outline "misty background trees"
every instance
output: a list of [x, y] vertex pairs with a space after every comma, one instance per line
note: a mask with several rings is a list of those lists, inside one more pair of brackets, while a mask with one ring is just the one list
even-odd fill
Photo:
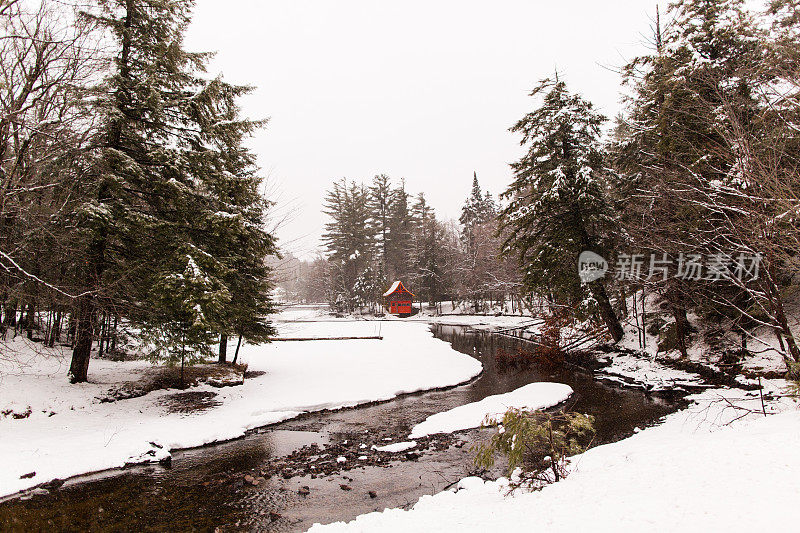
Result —
[[402, 280], [415, 294], [420, 301], [437, 310], [445, 300], [472, 312], [487, 312], [487, 300], [503, 306], [509, 312], [520, 310], [518, 273], [516, 267], [498, 256], [497, 215], [495, 201], [490, 193], [481, 191], [477, 176], [473, 176], [472, 192], [464, 205], [460, 223], [439, 219], [423, 192], [413, 195], [406, 189], [403, 181], [393, 182], [390, 177], [380, 173], [366, 184], [344, 179], [334, 183], [326, 196], [325, 211], [330, 219], [323, 237], [325, 256], [311, 262], [295, 262], [285, 264], [287, 275], [281, 285], [290, 295], [289, 300], [327, 302], [342, 313], [364, 308], [374, 312], [380, 306], [382, 293], [396, 280]]

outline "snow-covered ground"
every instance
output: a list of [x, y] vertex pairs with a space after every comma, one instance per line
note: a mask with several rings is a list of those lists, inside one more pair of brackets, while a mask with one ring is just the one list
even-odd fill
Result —
[[704, 386], [704, 379], [697, 374], [670, 368], [658, 362], [655, 357], [644, 354], [636, 355], [624, 353], [614, 353], [608, 359], [611, 364], [596, 372], [597, 376], [626, 385], [636, 385], [651, 391], [690, 389]]
[[467, 326], [478, 329], [492, 329], [515, 328], [523, 326], [540, 324], [541, 320], [533, 318], [529, 316], [507, 315], [490, 316], [480, 315], [442, 315], [438, 316], [428, 315], [417, 315], [409, 319], [413, 321], [422, 321], [433, 324], [452, 325]]
[[[705, 323], [696, 315], [689, 313], [687, 318], [696, 331], [692, 333], [687, 351], [688, 359], [716, 369], [719, 357], [724, 349], [738, 350], [741, 345], [740, 333], [735, 333], [731, 323], [711, 324]], [[647, 295], [645, 303], [646, 318], [644, 331], [640, 331], [641, 327], [641, 313], [637, 316], [629, 316], [623, 323], [625, 336], [617, 345], [623, 348], [645, 354], [651, 359], [680, 357], [676, 349], [667, 354], [659, 350], [659, 336], [652, 335], [651, 327], [655, 321], [673, 323], [674, 319], [670, 314], [661, 308], [662, 299], [655, 292]], [[780, 344], [773, 329], [765, 326], [759, 326], [750, 331], [747, 338], [747, 346], [750, 354], [742, 363], [743, 369], [758, 372], [785, 372], [786, 366], [781, 353]], [[797, 339], [800, 334], [800, 295], [794, 295], [786, 302], [786, 306], [790, 327]], [[716, 344], [712, 349], [707, 338], [709, 333], [711, 337], [716, 339]], [[633, 296], [628, 301], [628, 309], [633, 309]], [[641, 307], [641, 300], [638, 300], [637, 307]]]
[[362, 336], [383, 335], [383, 340], [276, 342], [265, 346], [242, 346], [240, 358], [249, 364], [249, 370], [265, 373], [246, 380], [243, 386], [216, 389], [206, 385], [191, 389], [216, 395], [205, 409], [188, 413], [173, 412], [168, 405], [183, 391], [159, 390], [142, 397], [101, 404], [94, 398], [122, 381], [134, 379], [149, 366], [142, 362], [117, 363], [94, 359], [89, 367], [90, 383], [70, 386], [65, 379], [70, 357], [66, 350], [58, 349], [39, 354], [20, 337], [4, 349], [0, 372], [0, 410], [26, 411], [29, 407], [32, 414], [23, 420], [0, 415], [0, 457], [6, 458], [0, 470], [0, 496], [13, 493], [52, 479], [166, 457], [171, 449], [201, 445], [242, 435], [246, 430], [293, 417], [302, 412], [342, 407], [391, 398], [403, 393], [459, 384], [481, 373], [479, 361], [453, 350], [448, 343], [434, 338], [425, 324], [397, 322], [291, 322], [299, 318], [319, 318], [314, 310], [300, 310], [280, 315], [279, 331], [283, 337]]
[[792, 531], [800, 520], [800, 510], [795, 501], [800, 491], [800, 412], [793, 401], [770, 402], [767, 413], [785, 410], [780, 414], [747, 413], [742, 407], [758, 411], [761, 407], [757, 394], [728, 389], [708, 391], [694, 397], [696, 403], [688, 409], [669, 416], [662, 425], [645, 430], [623, 441], [594, 448], [571, 460], [572, 475], [537, 492], [517, 491], [510, 496], [507, 479], [487, 483], [478, 478], [462, 479], [456, 492], [447, 491], [420, 499], [410, 510], [393, 509], [362, 515], [352, 522], [313, 526], [310, 532], [501, 531], [742, 531]]
[[451, 313], [445, 307], [443, 315], [435, 314], [426, 309], [422, 312], [410, 317], [401, 318], [390, 314], [386, 314], [380, 317], [356, 314], [345, 317], [333, 317], [329, 313], [325, 304], [298, 304], [296, 305], [287, 305], [280, 315], [299, 321], [327, 320], [334, 321], [340, 321], [361, 320], [366, 321], [419, 322], [429, 324], [436, 324], [472, 327], [478, 329], [492, 329], [515, 328], [529, 325], [534, 326], [541, 323], [541, 319], [536, 318], [529, 315], [517, 315], [491, 314], [485, 315], [463, 314], [459, 312]]
[[564, 401], [573, 393], [573, 389], [566, 384], [545, 382], [538, 382], [529, 384], [507, 393], [489, 396], [479, 401], [465, 404], [443, 412], [432, 415], [422, 422], [416, 425], [409, 436], [410, 439], [418, 438], [437, 433], [448, 433], [478, 427], [484, 422], [491, 424], [496, 423], [506, 411], [512, 408], [521, 409], [525, 408], [534, 410], [552, 407]]

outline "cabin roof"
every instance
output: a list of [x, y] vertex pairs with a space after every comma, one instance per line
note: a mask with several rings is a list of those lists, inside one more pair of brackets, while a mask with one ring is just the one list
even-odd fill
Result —
[[400, 280], [396, 280], [393, 284], [382, 296], [387, 297], [396, 292], [400, 290], [409, 294], [413, 297], [416, 296], [405, 288]]

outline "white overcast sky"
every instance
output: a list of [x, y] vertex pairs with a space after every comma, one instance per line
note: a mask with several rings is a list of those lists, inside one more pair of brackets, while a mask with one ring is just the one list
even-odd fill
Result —
[[271, 120], [250, 143], [270, 184], [270, 196], [278, 202], [276, 215], [290, 217], [277, 230], [283, 246], [297, 256], [310, 257], [318, 247], [325, 216], [321, 211], [325, 191], [334, 180], [344, 177], [367, 181], [379, 172], [398, 180], [405, 177], [408, 192], [424, 192], [440, 217], [457, 218], [476, 170], [481, 186], [497, 195], [510, 181], [509, 163], [521, 155], [517, 137], [506, 130], [533, 106], [528, 93], [538, 80], [552, 75], [556, 67], [573, 91], [579, 91], [610, 118], [620, 110], [620, 79], [615, 70], [646, 48], [658, 0], [516, 0], [475, 1], [283, 0], [198, 0], [187, 40], [187, 49], [217, 52], [210, 71], [222, 73], [228, 81], [257, 86], [256, 92], [242, 101], [246, 116]]

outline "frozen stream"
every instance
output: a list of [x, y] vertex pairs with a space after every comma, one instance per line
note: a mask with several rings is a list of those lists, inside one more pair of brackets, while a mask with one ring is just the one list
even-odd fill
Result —
[[651, 424], [679, 407], [679, 401], [622, 388], [595, 380], [591, 373], [569, 367], [499, 370], [493, 357], [498, 349], [513, 351], [526, 345], [518, 340], [454, 326], [436, 326], [436, 336], [452, 343], [454, 349], [480, 359], [485, 371], [471, 383], [450, 389], [404, 396], [388, 402], [334, 412], [314, 413], [259, 430], [240, 440], [174, 453], [172, 468], [150, 465], [73, 478], [59, 489], [24, 500], [16, 499], [0, 504], [0, 530], [144, 530], [216, 530], [303, 531], [316, 522], [346, 521], [366, 512], [413, 504], [420, 496], [438, 492], [472, 471], [471, 444], [490, 434], [485, 430], [462, 431], [446, 449], [427, 450], [414, 460], [360, 467], [326, 476], [297, 476], [287, 479], [277, 474], [255, 487], [242, 481], [245, 474], [265, 467], [307, 444], [317, 444], [320, 448], [362, 438], [402, 440], [412, 427], [432, 414], [539, 381], [554, 381], [569, 384], [576, 393], [566, 402], [569, 409], [596, 416], [597, 444], [628, 437], [636, 428]]

